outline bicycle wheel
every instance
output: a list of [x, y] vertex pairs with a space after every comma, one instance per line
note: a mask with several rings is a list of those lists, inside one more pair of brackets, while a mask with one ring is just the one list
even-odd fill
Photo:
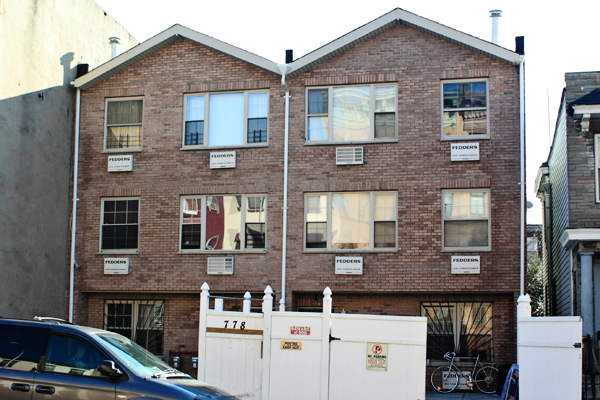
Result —
[[449, 393], [457, 387], [458, 383], [458, 378], [459, 374], [454, 367], [450, 369], [446, 366], [435, 368], [430, 377], [430, 380], [432, 385], [435, 390], [441, 393]]
[[486, 393], [495, 393], [497, 389], [499, 382], [498, 369], [494, 367], [486, 366], [478, 370], [475, 377], [475, 383], [477, 387], [481, 392]]

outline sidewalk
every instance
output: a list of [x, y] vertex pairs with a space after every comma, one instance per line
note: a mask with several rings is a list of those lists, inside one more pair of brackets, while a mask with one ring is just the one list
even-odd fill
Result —
[[499, 396], [492, 394], [485, 394], [478, 392], [463, 391], [457, 390], [446, 394], [428, 390], [426, 393], [426, 400], [490, 400], [499, 399]]

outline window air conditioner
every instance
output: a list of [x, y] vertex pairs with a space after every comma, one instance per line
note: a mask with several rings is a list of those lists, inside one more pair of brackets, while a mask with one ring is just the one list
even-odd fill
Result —
[[363, 154], [363, 147], [343, 147], [339, 148], [336, 148], [336, 165], [356, 165], [363, 164], [364, 157]]
[[234, 259], [233, 257], [208, 257], [207, 262], [207, 273], [217, 275], [233, 275], [233, 271]]

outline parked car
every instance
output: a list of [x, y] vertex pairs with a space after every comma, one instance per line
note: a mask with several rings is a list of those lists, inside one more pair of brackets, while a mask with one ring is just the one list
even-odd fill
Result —
[[70, 324], [56, 319], [33, 321], [0, 318], [0, 399], [86, 399], [95, 400], [114, 399], [175, 400], [232, 400], [239, 399], [221, 390], [196, 380], [190, 376], [173, 368], [129, 339], [121, 335], [98, 329]]

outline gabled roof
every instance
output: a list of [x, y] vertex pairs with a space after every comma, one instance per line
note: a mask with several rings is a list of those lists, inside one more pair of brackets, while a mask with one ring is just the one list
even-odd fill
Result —
[[254, 54], [180, 25], [177, 24], [149, 39], [115, 58], [114, 58], [75, 80], [75, 87], [86, 90], [108, 79], [112, 76], [124, 70], [179, 40], [188, 39], [199, 43], [242, 60], [279, 75], [281, 74], [276, 63]]
[[370, 38], [396, 25], [405, 24], [438, 36], [456, 43], [501, 59], [517, 66], [521, 61], [521, 56], [517, 53], [494, 44], [467, 34], [401, 9], [397, 8], [390, 12], [360, 27], [316, 50], [300, 58], [292, 63], [288, 75], [292, 77], [312, 68], [319, 64], [328, 60]]
[[596, 89], [591, 92], [570, 103], [571, 106], [578, 105], [599, 105], [600, 103], [600, 89]]
[[[388, 13], [311, 52], [291, 63], [287, 75], [293, 77], [316, 66], [373, 37], [394, 26], [404, 24], [424, 31], [455, 43], [516, 65], [521, 62], [521, 56], [515, 52], [403, 10], [397, 8]], [[237, 58], [279, 75], [282, 74], [276, 63], [254, 54], [177, 24], [162, 32], [75, 80], [75, 87], [86, 90], [120, 72], [179, 40], [186, 38]]]

